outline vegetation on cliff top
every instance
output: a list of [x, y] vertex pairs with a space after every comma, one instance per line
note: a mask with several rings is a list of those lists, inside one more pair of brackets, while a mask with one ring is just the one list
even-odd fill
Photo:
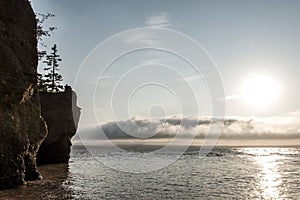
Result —
[[38, 87], [39, 91], [43, 92], [47, 92], [54, 93], [62, 91], [65, 87], [61, 84], [62, 80], [63, 82], [62, 75], [58, 73], [59, 69], [59, 64], [62, 60], [59, 54], [58, 53], [58, 49], [56, 44], [53, 45], [51, 49], [51, 53], [47, 54], [47, 51], [43, 49], [47, 48], [46, 44], [43, 42], [43, 38], [46, 37], [50, 37], [57, 28], [52, 26], [48, 27], [44, 27], [44, 23], [50, 18], [55, 17], [55, 15], [50, 13], [44, 14], [39, 13], [36, 20], [37, 22], [37, 37], [39, 44], [40, 48], [38, 51], [39, 65], [46, 64], [46, 67], [43, 68], [44, 72], [45, 73], [38, 73]]
[[62, 80], [62, 75], [58, 73], [59, 69], [59, 64], [62, 60], [59, 55], [58, 52], [57, 46], [55, 43], [51, 49], [53, 51], [48, 55], [46, 55], [46, 59], [42, 62], [48, 66], [44, 68], [45, 75], [40, 75], [38, 76], [38, 80], [39, 90], [45, 92], [59, 92], [64, 89], [63, 85], [61, 85]]

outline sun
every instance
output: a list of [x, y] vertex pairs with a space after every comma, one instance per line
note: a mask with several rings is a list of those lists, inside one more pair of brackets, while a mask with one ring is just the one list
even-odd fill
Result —
[[280, 89], [280, 85], [279, 84], [273, 77], [266, 75], [250, 74], [245, 80], [242, 86], [241, 92], [243, 100], [249, 104], [253, 106], [260, 107], [264, 107], [269, 106], [275, 103], [279, 100]]

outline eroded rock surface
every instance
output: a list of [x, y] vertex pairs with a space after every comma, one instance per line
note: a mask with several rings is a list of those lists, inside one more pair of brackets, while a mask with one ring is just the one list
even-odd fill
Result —
[[27, 180], [37, 180], [40, 176], [36, 167], [36, 154], [40, 145], [47, 133], [45, 124], [41, 117], [39, 98], [36, 85], [37, 83], [37, 67], [38, 59], [37, 54], [36, 23], [35, 16], [29, 2], [25, 0], [0, 0], [0, 98], [0, 189], [12, 188], [23, 183]]
[[69, 161], [70, 156], [71, 138], [75, 135], [80, 115], [80, 109], [77, 105], [77, 98], [75, 92], [72, 91], [71, 87], [66, 87], [65, 92], [55, 93], [40, 93], [41, 103], [42, 115], [47, 124], [48, 128], [48, 135], [42, 144], [39, 150], [37, 160], [38, 164], [66, 163]]

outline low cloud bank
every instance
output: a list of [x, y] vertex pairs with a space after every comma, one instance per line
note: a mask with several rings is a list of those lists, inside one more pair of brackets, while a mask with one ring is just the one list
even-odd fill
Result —
[[144, 138], [150, 139], [159, 138], [170, 138], [177, 137], [188, 138], [192, 137], [199, 138], [205, 138], [208, 134], [212, 135], [216, 134], [210, 131], [210, 127], [213, 125], [219, 125], [223, 122], [224, 126], [219, 139], [300, 139], [300, 112], [286, 114], [285, 115], [261, 118], [257, 117], [227, 117], [223, 120], [217, 119], [212, 119], [208, 117], [184, 117], [176, 116], [163, 119], [152, 119], [135, 117], [130, 120], [110, 122], [97, 127], [92, 127], [80, 130], [79, 135], [81, 139], [103, 139], [107, 138], [112, 139], [121, 139]]

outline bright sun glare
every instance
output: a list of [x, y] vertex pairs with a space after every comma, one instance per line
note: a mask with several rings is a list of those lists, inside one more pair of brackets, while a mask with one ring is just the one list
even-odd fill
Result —
[[261, 106], [267, 106], [271, 105], [275, 103], [279, 100], [280, 85], [279, 84], [276, 80], [269, 76], [263, 75], [254, 74], [250, 74], [246, 79], [243, 85], [242, 86], [242, 98], [249, 104], [256, 107]]

